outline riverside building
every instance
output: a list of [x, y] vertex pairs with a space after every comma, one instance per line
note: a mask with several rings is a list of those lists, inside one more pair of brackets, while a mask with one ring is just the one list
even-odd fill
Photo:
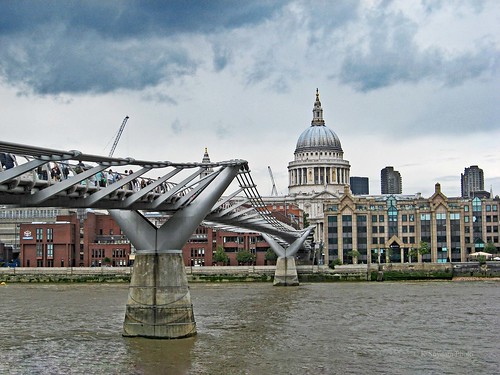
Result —
[[403, 263], [410, 262], [411, 249], [420, 249], [422, 243], [427, 243], [430, 253], [414, 255], [412, 261], [435, 262], [466, 262], [470, 254], [474, 252], [483, 251], [488, 243], [494, 244], [497, 252], [500, 246], [499, 237], [499, 212], [500, 199], [483, 199], [477, 198], [469, 199], [448, 197], [443, 194], [439, 183], [436, 183], [434, 194], [429, 198], [423, 198], [418, 194], [414, 196], [407, 195], [353, 196], [346, 185], [343, 196], [338, 199], [325, 202], [325, 221], [327, 228], [324, 239], [326, 244], [325, 263], [338, 260], [342, 263]]

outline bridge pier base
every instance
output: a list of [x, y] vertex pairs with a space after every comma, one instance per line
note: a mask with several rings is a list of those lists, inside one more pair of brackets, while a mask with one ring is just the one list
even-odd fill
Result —
[[138, 253], [135, 259], [123, 327], [123, 336], [130, 337], [142, 337], [164, 339], [177, 339], [196, 335], [196, 326], [184, 264], [181, 253]]
[[298, 275], [296, 267], [295, 259], [292, 255], [291, 257], [278, 257], [276, 265], [273, 286], [295, 286], [299, 285]]

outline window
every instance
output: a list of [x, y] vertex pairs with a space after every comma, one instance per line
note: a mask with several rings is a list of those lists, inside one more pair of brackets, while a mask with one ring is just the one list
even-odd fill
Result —
[[372, 222], [377, 222], [377, 216], [376, 215], [372, 215]]
[[36, 228], [36, 240], [39, 241], [43, 240], [43, 228]]
[[402, 214], [402, 220], [403, 222], [407, 222], [408, 221], [407, 218], [408, 218], [406, 214]]
[[384, 222], [384, 215], [379, 215], [379, 222]]
[[410, 214], [409, 216], [409, 220], [410, 222], [414, 222], [414, 214]]
[[52, 240], [53, 242], [53, 228], [47, 228], [46, 235], [47, 233], [47, 241], [51, 242]]
[[47, 244], [47, 258], [53, 258], [53, 244]]
[[43, 258], [43, 245], [41, 244], [36, 244], [36, 256], [41, 258], [42, 256]]

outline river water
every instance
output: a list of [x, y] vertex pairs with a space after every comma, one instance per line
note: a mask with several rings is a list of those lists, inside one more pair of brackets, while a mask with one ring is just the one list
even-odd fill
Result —
[[0, 287], [0, 315], [2, 319], [0, 334], [0, 374], [312, 374], [499, 374], [500, 365], [500, 282], [496, 281], [452, 282], [314, 283], [291, 287], [273, 287], [270, 283], [194, 284], [190, 286], [198, 334], [193, 338], [178, 340], [158, 340], [122, 337], [121, 333], [128, 290], [127, 284], [10, 284]]

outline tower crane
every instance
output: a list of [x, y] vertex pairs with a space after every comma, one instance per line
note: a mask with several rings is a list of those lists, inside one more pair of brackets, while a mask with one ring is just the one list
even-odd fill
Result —
[[129, 116], [126, 116], [123, 121], [120, 127], [116, 137], [112, 146], [110, 152], [108, 156], [111, 157], [112, 157], [122, 134], [128, 119], [129, 119]]
[[278, 194], [275, 182], [272, 171], [270, 166], [268, 166], [268, 169], [272, 183], [272, 187], [271, 196], [278, 196]]

